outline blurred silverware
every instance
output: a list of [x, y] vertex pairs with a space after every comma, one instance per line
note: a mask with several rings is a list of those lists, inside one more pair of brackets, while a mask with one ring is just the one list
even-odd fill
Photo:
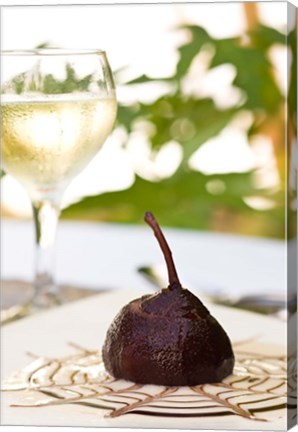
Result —
[[[212, 303], [231, 307], [243, 309], [267, 315], [273, 315], [281, 319], [287, 319], [288, 315], [297, 312], [297, 294], [289, 294], [287, 300], [285, 295], [270, 294], [264, 293], [241, 296], [230, 294], [223, 290], [213, 289], [208, 286], [208, 291], [198, 287], [198, 291], [212, 302]], [[162, 270], [161, 266], [155, 265], [151, 266], [142, 266], [137, 269], [138, 273], [144, 277], [156, 287], [164, 287], [168, 285], [166, 275]]]

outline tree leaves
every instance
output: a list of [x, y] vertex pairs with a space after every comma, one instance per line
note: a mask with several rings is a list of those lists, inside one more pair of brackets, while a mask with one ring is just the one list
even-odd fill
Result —
[[252, 45], [256, 47], [260, 50], [264, 52], [270, 48], [275, 44], [279, 44], [286, 45], [286, 35], [273, 28], [269, 27], [260, 24], [250, 31], [249, 36], [252, 42]]
[[212, 68], [222, 64], [231, 63], [236, 69], [237, 73], [233, 82], [234, 85], [245, 91], [246, 99], [242, 107], [251, 110], [262, 110], [268, 113], [273, 113], [277, 111], [283, 98], [274, 78], [272, 66], [267, 57], [267, 52], [256, 47], [239, 45], [238, 39], [229, 39], [227, 40], [221, 40], [216, 42], [216, 51], [210, 66]]
[[75, 91], [87, 91], [92, 79], [92, 75], [88, 75], [81, 79], [77, 78], [74, 68], [70, 64], [66, 64], [66, 78], [63, 80], [58, 80], [54, 78], [51, 74], [45, 76], [43, 87], [43, 93], [48, 94], [62, 94], [71, 93]]
[[176, 79], [180, 79], [187, 74], [189, 68], [192, 62], [202, 48], [207, 44], [214, 50], [214, 54], [210, 64], [210, 69], [225, 64], [231, 64], [236, 67], [237, 73], [233, 83], [244, 91], [246, 95], [246, 101], [243, 107], [250, 109], [262, 109], [268, 112], [276, 112], [282, 99], [282, 96], [273, 75], [272, 66], [268, 58], [268, 49], [274, 44], [286, 44], [286, 39], [285, 35], [272, 28], [267, 27], [263, 25], [259, 25], [246, 36], [251, 43], [246, 43], [240, 38], [214, 39], [201, 27], [197, 26], [185, 26], [184, 28], [190, 31], [193, 39], [188, 43], [179, 48], [180, 59], [177, 65]]
[[289, 72], [289, 81], [288, 104], [290, 120], [293, 123], [293, 131], [296, 135], [297, 131], [297, 29], [293, 29], [289, 34], [287, 38], [290, 50], [292, 54], [291, 62], [289, 62], [290, 69]]
[[[269, 189], [262, 191], [255, 188], [253, 173], [233, 174], [207, 176], [187, 169], [189, 159], [198, 148], [212, 138], [217, 136], [225, 128], [243, 111], [250, 111], [253, 121], [247, 133], [248, 142], [255, 133], [266, 133], [264, 123], [271, 119], [276, 127], [271, 129], [273, 136], [283, 123], [281, 115], [286, 100], [276, 81], [269, 53], [272, 46], [289, 44], [289, 48], [295, 55], [296, 49], [296, 40], [294, 31], [287, 35], [273, 28], [258, 23], [257, 20], [242, 37], [215, 39], [203, 27], [194, 25], [183, 26], [178, 29], [188, 34], [189, 40], [178, 48], [179, 58], [173, 76], [150, 78], [145, 72], [124, 84], [129, 88], [136, 86], [140, 90], [152, 82], [170, 85], [167, 94], [149, 103], [145, 103], [140, 100], [132, 103], [119, 103], [117, 125], [124, 129], [129, 137], [143, 120], [153, 127], [148, 128], [147, 139], [154, 154], [170, 141], [179, 143], [183, 152], [183, 158], [177, 172], [170, 178], [157, 182], [149, 182], [137, 176], [135, 183], [129, 190], [104, 194], [99, 197], [90, 197], [64, 211], [64, 216], [130, 222], [138, 222], [147, 208], [156, 209], [162, 224], [199, 228], [204, 229], [213, 228], [212, 219], [218, 210], [225, 213], [230, 219], [250, 216], [249, 226], [257, 226], [254, 233], [275, 236], [283, 236], [283, 210], [278, 197], [284, 195], [282, 190], [275, 194]], [[232, 84], [240, 90], [244, 97], [232, 107], [220, 109], [212, 98], [201, 97], [184, 89], [184, 84], [190, 76], [190, 71], [195, 74], [195, 62], [203, 51], [209, 53], [209, 63], [204, 65], [209, 71], [223, 65], [229, 64], [234, 66], [236, 72]], [[75, 88], [87, 90], [91, 81], [91, 75], [79, 80], [70, 65], [68, 65], [65, 80], [58, 82], [49, 74], [43, 82], [45, 93], [69, 93]], [[271, 210], [257, 212], [248, 207], [243, 200], [244, 196], [261, 195], [268, 192], [277, 205]], [[295, 113], [296, 109], [296, 63], [292, 62], [289, 101], [291, 131], [296, 129]], [[221, 182], [225, 188], [223, 193], [211, 194], [208, 184], [215, 180]], [[24, 78], [18, 75], [13, 83], [17, 92], [21, 92], [24, 86]]]
[[[115, 192], [105, 193], [99, 196], [89, 197], [63, 211], [63, 217], [81, 218], [83, 216], [93, 220], [99, 220], [106, 219], [114, 222], [141, 223], [145, 212], [149, 209], [157, 214], [161, 224], [182, 227], [208, 229], [214, 208], [230, 209], [237, 213], [246, 212], [252, 215], [253, 211], [245, 204], [242, 198], [252, 192], [252, 173], [234, 173], [222, 175], [212, 175], [208, 176], [195, 171], [180, 168], [174, 175], [161, 181], [155, 182], [148, 181], [137, 176], [133, 186], [126, 190]], [[207, 193], [207, 184], [215, 180], [223, 182], [224, 190], [217, 194]]]
[[176, 73], [175, 78], [179, 80], [186, 75], [191, 64], [194, 59], [198, 54], [204, 45], [208, 42], [213, 41], [209, 35], [204, 28], [197, 26], [186, 26], [183, 28], [190, 31], [192, 36], [192, 40], [188, 43], [182, 46], [178, 49], [180, 56], [180, 58], [177, 64]]
[[157, 150], [170, 141], [175, 141], [181, 144], [184, 155], [184, 161], [188, 161], [191, 155], [205, 142], [219, 133], [232, 119], [237, 111], [236, 109], [219, 110], [211, 98], [198, 99], [191, 96], [182, 98], [175, 95], [170, 95], [161, 98], [150, 104], [134, 104], [129, 107], [123, 106], [119, 106], [118, 119], [118, 124], [124, 125], [128, 132], [133, 131], [133, 123], [137, 120], [141, 118], [150, 122], [154, 127], [154, 131], [148, 137], [153, 150]]
[[18, 75], [11, 79], [11, 81], [4, 83], [2, 90], [3, 93], [7, 92], [19, 94], [25, 91], [34, 91], [46, 94], [64, 94], [71, 93], [75, 91], [88, 91], [90, 83], [92, 82], [92, 75], [87, 75], [80, 79], [76, 76], [74, 68], [69, 64], [67, 62], [65, 69], [65, 79], [58, 80], [51, 74], [49, 74], [42, 76], [39, 70], [40, 65], [37, 63], [34, 69], [31, 70]]
[[[87, 199], [82, 202], [82, 210], [92, 218], [100, 218], [97, 208], [104, 208], [109, 220], [132, 222], [140, 221], [145, 210], [149, 208], [158, 212], [161, 223], [165, 224], [206, 229], [210, 228], [210, 222], [218, 209], [233, 217], [237, 215], [247, 222], [246, 213], [251, 219], [249, 223], [256, 230], [262, 230], [263, 235], [282, 236], [283, 228], [282, 206], [277, 194], [273, 194], [270, 190], [264, 191], [256, 190], [253, 181], [253, 173], [233, 174], [207, 176], [201, 173], [187, 170], [188, 159], [204, 143], [217, 135], [243, 110], [249, 110], [253, 115], [254, 121], [248, 132], [248, 140], [252, 134], [258, 132], [265, 116], [278, 116], [285, 99], [276, 82], [268, 53], [269, 49], [276, 44], [286, 44], [286, 36], [275, 29], [259, 24], [248, 32], [245, 38], [234, 38], [216, 39], [211, 37], [205, 29], [199, 26], [184, 26], [182, 30], [189, 31], [189, 41], [178, 48], [179, 58], [173, 77], [150, 79], [145, 73], [129, 82], [128, 85], [145, 85], [149, 82], [156, 81], [171, 83], [172, 91], [149, 104], [140, 103], [119, 107], [118, 123], [131, 133], [137, 120], [145, 120], [154, 126], [147, 137], [154, 153], [171, 140], [177, 142], [182, 146], [183, 154], [182, 165], [172, 177], [158, 182], [150, 182], [138, 177], [130, 190], [113, 193]], [[235, 67], [236, 74], [232, 84], [242, 90], [244, 97], [234, 108], [219, 109], [211, 98], [204, 98], [184, 92], [182, 82], [187, 76], [194, 61], [202, 50], [209, 50], [210, 56], [209, 70], [228, 63]], [[243, 200], [244, 196], [261, 196], [267, 193], [276, 201], [276, 207], [270, 210], [257, 212], [247, 206]], [[207, 185], [214, 180], [221, 182], [226, 190], [213, 196]], [[79, 206], [75, 205], [68, 211], [78, 215]], [[175, 208], [174, 212], [168, 211]]]

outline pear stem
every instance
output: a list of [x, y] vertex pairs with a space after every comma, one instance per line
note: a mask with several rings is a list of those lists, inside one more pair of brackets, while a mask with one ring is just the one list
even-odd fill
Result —
[[162, 251], [167, 265], [169, 284], [169, 288], [181, 288], [181, 284], [178, 277], [172, 256], [172, 253], [165, 238], [157, 221], [151, 212], [147, 211], [145, 215], [144, 219], [153, 230], [154, 234], [157, 239]]

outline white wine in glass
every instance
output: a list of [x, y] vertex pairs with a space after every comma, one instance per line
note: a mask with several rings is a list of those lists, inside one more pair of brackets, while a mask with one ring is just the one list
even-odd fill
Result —
[[54, 280], [53, 271], [54, 247], [57, 222], [59, 217], [61, 198], [70, 181], [86, 166], [97, 153], [112, 130], [116, 116], [117, 107], [113, 77], [105, 52], [97, 50], [81, 50], [42, 49], [30, 51], [1, 51], [2, 70], [1, 101], [1, 138], [2, 166], [4, 171], [15, 177], [27, 190], [32, 203], [36, 235], [36, 272], [32, 304], [36, 307], [48, 307], [51, 303], [59, 302], [59, 290]]

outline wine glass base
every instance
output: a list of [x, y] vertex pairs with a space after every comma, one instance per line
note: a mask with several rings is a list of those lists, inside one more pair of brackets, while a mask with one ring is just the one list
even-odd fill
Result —
[[[27, 315], [29, 315], [39, 310], [44, 310], [47, 308], [41, 304], [40, 308], [36, 305], [31, 308], [31, 304], [34, 293], [34, 289], [32, 284], [28, 282], [17, 280], [1, 280], [1, 324], [13, 321]], [[65, 304], [85, 298], [103, 291], [104, 290], [97, 290], [77, 287], [69, 285], [61, 285], [59, 288], [59, 301], [54, 300], [50, 306], [56, 306]]]

